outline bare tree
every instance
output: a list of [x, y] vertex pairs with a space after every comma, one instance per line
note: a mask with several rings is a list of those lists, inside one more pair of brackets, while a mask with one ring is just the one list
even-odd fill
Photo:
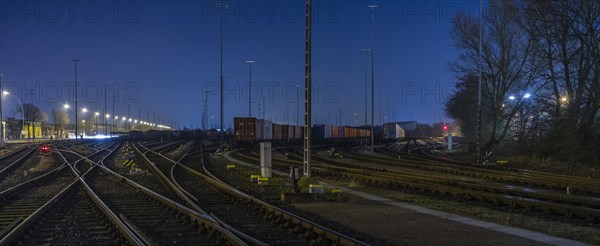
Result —
[[479, 58], [481, 54], [482, 86], [482, 94], [483, 98], [482, 111], [483, 136], [486, 150], [494, 150], [498, 143], [506, 137], [512, 121], [516, 114], [533, 96], [538, 89], [537, 80], [540, 71], [539, 64], [533, 57], [533, 50], [528, 33], [523, 27], [523, 10], [515, 1], [509, 0], [505, 1], [493, 0], [483, 20], [482, 51], [480, 55], [479, 50], [479, 22], [462, 13], [455, 18], [451, 34], [460, 53], [458, 59], [450, 63], [450, 68], [458, 78], [465, 78], [478, 73], [479, 65]]

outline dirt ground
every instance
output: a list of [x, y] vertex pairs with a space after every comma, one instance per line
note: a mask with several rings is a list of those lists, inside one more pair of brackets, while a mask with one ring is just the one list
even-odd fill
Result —
[[525, 239], [485, 229], [455, 222], [401, 208], [372, 201], [360, 201], [358, 202], [332, 202], [298, 203], [293, 205], [297, 208], [311, 212], [352, 227], [356, 230], [384, 240], [396, 245], [543, 245], [543, 244]]

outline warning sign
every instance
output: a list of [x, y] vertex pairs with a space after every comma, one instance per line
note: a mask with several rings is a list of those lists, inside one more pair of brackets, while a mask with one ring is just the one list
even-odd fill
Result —
[[136, 165], [134, 161], [130, 159], [128, 159], [124, 161], [123, 164], [126, 167], [134, 167]]

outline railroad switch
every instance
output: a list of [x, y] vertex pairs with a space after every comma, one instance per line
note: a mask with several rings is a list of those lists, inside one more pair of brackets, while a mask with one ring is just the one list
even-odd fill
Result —
[[264, 186], [268, 185], [269, 178], [267, 177], [260, 177], [256, 180], [258, 181], [258, 185]]
[[324, 189], [323, 185], [315, 184], [310, 184], [308, 188], [309, 193], [312, 194], [322, 194], [324, 193]]
[[253, 184], [254, 183], [258, 182], [258, 179], [262, 176], [258, 175], [250, 175], [250, 180]]

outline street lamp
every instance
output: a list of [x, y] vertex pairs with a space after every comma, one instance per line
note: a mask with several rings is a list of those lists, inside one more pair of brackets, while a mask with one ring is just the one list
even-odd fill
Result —
[[[72, 60], [74, 63], [74, 75], [75, 80], [74, 89], [75, 99], [74, 97], [75, 104], [75, 108], [77, 109], [78, 107], [78, 95], [77, 91], [78, 91], [77, 87], [78, 83], [77, 78], [77, 62], [81, 61], [77, 59], [72, 59]], [[75, 138], [77, 139], [78, 130], [77, 126], [78, 118], [78, 113], [75, 109]]]
[[374, 150], [374, 83], [375, 79], [374, 60], [374, 55], [375, 51], [374, 46], [374, 32], [375, 28], [374, 15], [374, 9], [378, 7], [378, 5], [367, 5], [369, 6], [367, 7], [371, 9], [371, 60], [371, 71], [372, 97], [372, 105], [371, 114], [372, 118], [371, 127], [371, 152], [375, 151]]
[[[25, 118], [24, 109], [21, 101], [16, 95], [12, 95], [11, 93], [7, 91], [3, 91], [2, 94], [7, 97], [10, 95], [14, 97], [19, 103], [22, 111], [22, 115], [21, 115], [23, 119], [22, 120], [22, 126], [21, 131], [24, 127], [25, 129]], [[1, 118], [0, 120], [0, 125], [1, 123]], [[0, 99], [0, 103], [1, 105], [1, 101]]]
[[245, 62], [248, 64], [249, 64], [249, 81], [248, 94], [249, 112], [248, 117], [252, 117], [251, 114], [251, 96], [252, 86], [251, 88], [252, 82], [252, 64], [256, 62], [255, 61], [249, 60]]
[[100, 114], [99, 112], [95, 112], [94, 117], [95, 121], [96, 135], [98, 134], [98, 119], [97, 119]]
[[[5, 141], [5, 136], [4, 132], [5, 132], [4, 128], [4, 124], [2, 123], [3, 115], [2, 98], [3, 93], [1, 93], [0, 96], [0, 144], [3, 144]], [[0, 91], [2, 88], [2, 78], [3, 74], [0, 74]]]
[[[82, 113], [87, 113], [88, 111], [88, 109], [84, 107], [83, 109], [82, 107]], [[85, 135], [85, 125], [83, 126], [84, 128], [82, 131], [82, 133], [81, 137], [83, 138], [83, 135]], [[76, 112], [76, 119], [77, 117], [77, 110], [75, 110]], [[76, 131], [76, 138], [77, 138], [77, 134], [78, 134]], [[76, 124], [77, 126], [77, 121], [76, 120]], [[76, 126], [76, 130], [77, 130], [77, 128]], [[84, 120], [83, 122], [85, 122]]]

